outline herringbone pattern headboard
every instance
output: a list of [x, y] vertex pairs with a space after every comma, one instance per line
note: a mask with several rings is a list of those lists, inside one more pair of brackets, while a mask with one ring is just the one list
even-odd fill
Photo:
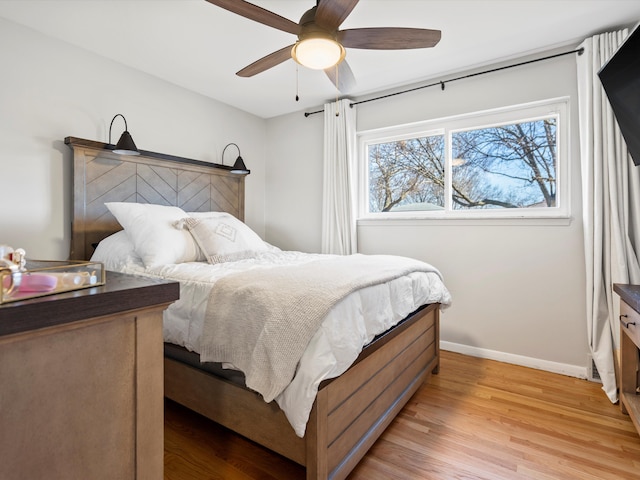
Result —
[[73, 196], [72, 235], [70, 259], [89, 259], [93, 252], [93, 245], [122, 228], [105, 206], [105, 202], [124, 202], [149, 203], [178, 206], [186, 211], [227, 211], [243, 221], [244, 217], [244, 175], [233, 174], [225, 167], [204, 162], [143, 151], [140, 156], [125, 156], [114, 154], [105, 144], [67, 136], [65, 142], [73, 149]]

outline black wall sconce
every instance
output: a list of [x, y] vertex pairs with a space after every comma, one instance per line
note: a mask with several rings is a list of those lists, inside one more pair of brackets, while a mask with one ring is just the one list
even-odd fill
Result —
[[238, 151], [238, 156], [230, 172], [236, 174], [249, 174], [250, 170], [247, 169], [241, 156], [239, 147], [234, 143], [230, 143], [224, 147], [222, 154], [222, 165], [224, 165], [224, 154], [226, 150], [229, 146], [235, 146]]
[[141, 155], [137, 148], [129, 132], [128, 133], [127, 123], [125, 117], [121, 114], [116, 114], [113, 118], [110, 125], [109, 132], [109, 144], [111, 144], [111, 132], [114, 120], [119, 116], [123, 118], [125, 125], [125, 130], [122, 134], [118, 142], [113, 150], [114, 153], [124, 155]]

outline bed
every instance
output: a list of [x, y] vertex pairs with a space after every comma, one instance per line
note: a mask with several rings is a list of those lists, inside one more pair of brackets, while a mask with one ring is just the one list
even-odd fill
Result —
[[[183, 341], [165, 343], [165, 396], [306, 467], [307, 479], [341, 479], [346, 477], [415, 392], [439, 367], [439, 315], [441, 306], [450, 300], [445, 288], [440, 300], [417, 305], [392, 327], [374, 335], [338, 377], [319, 380], [306, 416], [302, 434], [279, 405], [281, 395], [276, 401], [264, 402], [265, 397], [242, 383], [250, 378], [234, 376], [234, 370], [224, 370], [214, 363], [201, 363], [198, 355]], [[176, 207], [196, 218], [200, 214], [209, 219], [213, 212], [226, 212], [242, 222], [244, 218], [244, 176], [231, 173], [229, 167], [145, 151], [139, 156], [120, 156], [113, 153], [106, 144], [67, 136], [65, 142], [73, 151], [73, 199], [71, 259], [90, 259], [98, 245], [104, 246], [122, 227], [110, 210], [115, 205], [131, 203]], [[260, 258], [274, 255], [280, 259], [289, 254], [267, 245]], [[126, 273], [155, 274], [154, 270], [141, 267]], [[203, 270], [208, 267], [197, 263], [183, 267]], [[252, 258], [237, 263], [257, 261]], [[172, 321], [165, 316], [165, 326]]]

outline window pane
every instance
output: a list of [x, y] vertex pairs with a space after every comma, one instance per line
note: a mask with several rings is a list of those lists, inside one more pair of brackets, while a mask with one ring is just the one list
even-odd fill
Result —
[[542, 120], [457, 132], [452, 134], [452, 208], [457, 210], [470, 209], [496, 209], [511, 208], [556, 207], [556, 172], [557, 168], [556, 137], [556, 117], [551, 117]]
[[444, 136], [436, 135], [384, 143], [368, 145], [369, 183], [369, 212], [441, 210], [444, 206]]

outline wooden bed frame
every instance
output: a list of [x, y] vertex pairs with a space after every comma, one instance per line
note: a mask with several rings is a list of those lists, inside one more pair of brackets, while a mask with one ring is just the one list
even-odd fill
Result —
[[[306, 479], [345, 479], [420, 386], [439, 368], [439, 304], [424, 306], [395, 327], [377, 338], [363, 350], [354, 364], [340, 377], [321, 383], [303, 439], [298, 437], [275, 402], [267, 403], [255, 392], [172, 358], [165, 357], [165, 396], [306, 467]], [[73, 205], [71, 259], [88, 259], [93, 251], [93, 245], [121, 228], [103, 204], [109, 201], [123, 201], [176, 205], [187, 211], [227, 211], [242, 220], [244, 216], [244, 175], [231, 174], [229, 167], [145, 151], [139, 156], [122, 156], [112, 153], [112, 145], [70, 137], [64, 139], [73, 151]]]

